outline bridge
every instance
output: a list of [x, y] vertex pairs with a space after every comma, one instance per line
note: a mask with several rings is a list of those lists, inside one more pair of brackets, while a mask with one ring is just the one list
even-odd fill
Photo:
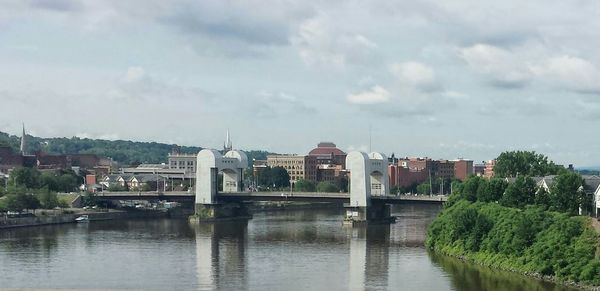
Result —
[[[239, 202], [274, 201], [322, 202], [330, 202], [344, 204], [349, 204], [350, 200], [350, 193], [325, 192], [244, 192], [218, 193], [218, 203]], [[113, 192], [105, 191], [96, 193], [97, 197], [108, 200], [156, 200], [154, 199], [188, 202], [194, 202], [196, 193], [179, 191], [165, 192]], [[371, 199], [389, 204], [398, 204], [412, 202], [435, 203], [442, 203], [446, 202], [448, 197], [444, 195], [373, 195]]]
[[[346, 210], [345, 222], [352, 224], [361, 224], [369, 222], [390, 222], [395, 220], [391, 215], [390, 205], [407, 201], [414, 201], [439, 203], [444, 201], [445, 197], [394, 196], [389, 194], [389, 184], [387, 172], [388, 160], [385, 155], [375, 152], [367, 153], [356, 151], [348, 153], [346, 157], [346, 168], [350, 172], [349, 183], [350, 188], [349, 193], [292, 192], [243, 192], [244, 171], [248, 166], [248, 160], [246, 155], [243, 151], [231, 150], [223, 154], [213, 149], [203, 149], [198, 153], [196, 161], [196, 178], [195, 193], [181, 192], [175, 192], [155, 193], [151, 192], [126, 193], [99, 193], [99, 197], [112, 198], [121, 198], [125, 200], [148, 199], [154, 197], [158, 200], [162, 197], [174, 200], [189, 200], [194, 202], [195, 208], [195, 215], [190, 217], [190, 221], [197, 222], [250, 216], [243, 202], [252, 201], [299, 201], [332, 202], [343, 203]], [[222, 175], [222, 191], [218, 188], [219, 175]]]

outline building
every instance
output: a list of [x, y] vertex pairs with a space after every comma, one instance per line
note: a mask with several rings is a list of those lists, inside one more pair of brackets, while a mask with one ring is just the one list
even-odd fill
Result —
[[316, 181], [317, 170], [316, 172], [317, 161], [315, 157], [304, 156], [300, 155], [267, 155], [267, 166], [272, 168], [277, 167], [283, 167], [288, 173], [292, 181], [297, 181], [302, 179], [307, 180]]
[[253, 160], [253, 166], [252, 164], [253, 172], [253, 176], [255, 177], [259, 175], [263, 170], [267, 168], [267, 160]]
[[263, 168], [267, 166], [272, 168], [275, 167], [283, 167], [288, 173], [292, 181], [305, 180], [309, 180], [315, 182], [328, 181], [335, 182], [346, 175], [345, 166], [347, 154], [338, 148], [331, 142], [320, 142], [317, 147], [311, 150], [306, 156], [300, 155], [271, 155], [267, 156], [266, 164], [255, 161], [253, 168], [255, 175]]
[[584, 191], [592, 196], [592, 202], [593, 200], [592, 209], [592, 215], [598, 219], [600, 216], [600, 176], [594, 175], [583, 175], [584, 180], [585, 184], [584, 185]]
[[428, 180], [429, 176], [429, 171], [426, 169], [419, 169], [415, 168], [411, 169], [407, 167], [405, 163], [399, 163], [388, 165], [388, 172], [390, 187], [397, 187], [408, 188], [418, 184], [420, 184]]
[[131, 191], [164, 191], [171, 185], [168, 177], [152, 174], [111, 174], [113, 175], [108, 175], [102, 178], [99, 183], [102, 187], [102, 191], [112, 187], [119, 186]]
[[0, 146], [0, 173], [7, 174], [15, 168], [20, 167], [35, 167], [37, 163], [36, 157], [28, 154], [27, 139], [24, 124], [20, 144], [20, 148], [18, 153], [15, 153], [10, 146]]
[[[344, 178], [347, 174], [346, 170], [346, 158], [347, 154], [336, 146], [335, 143], [329, 142], [319, 142], [317, 147], [308, 152], [309, 162], [309, 166], [306, 171], [307, 171], [311, 180], [314, 176], [314, 181], [317, 182], [326, 181], [334, 183], [338, 183], [340, 179]], [[311, 165], [314, 161], [315, 165]]]
[[[599, 217], [600, 213], [600, 176], [594, 175], [581, 175], [584, 181], [582, 188], [579, 188], [589, 197], [592, 202], [592, 209], [583, 209], [580, 207], [579, 211], [579, 215], [591, 215], [595, 217]], [[536, 183], [539, 188], [543, 189], [548, 192], [550, 192], [554, 182], [554, 178], [558, 175], [549, 175], [542, 177], [532, 177]], [[514, 182], [515, 178], [507, 178], [508, 183]]]
[[480, 164], [474, 164], [473, 169], [473, 174], [477, 176], [482, 177], [484, 176], [486, 166], [484, 161]]
[[408, 169], [413, 172], [419, 172], [423, 171], [427, 172], [428, 177], [430, 174], [432, 179], [440, 178], [443, 179], [452, 179], [455, 174], [454, 165], [454, 161], [442, 160], [433, 160], [427, 157], [423, 158], [407, 158], [398, 159], [398, 166]]
[[320, 142], [317, 147], [308, 152], [308, 156], [316, 158], [317, 165], [340, 165], [344, 170], [345, 168], [346, 158], [347, 154], [338, 148], [337, 148], [335, 144], [331, 142]]
[[185, 170], [187, 172], [191, 174], [196, 174], [196, 164], [197, 154], [186, 154], [172, 153], [168, 155], [168, 168], [171, 169]]
[[454, 178], [464, 181], [467, 177], [474, 174], [474, 169], [473, 162], [472, 160], [458, 159], [453, 161], [452, 161], [454, 165]]
[[[436, 160], [431, 164], [433, 165], [432, 172], [432, 179], [441, 178], [439, 179], [449, 180], [455, 177], [455, 165], [453, 161], [445, 160]], [[472, 171], [472, 162], [471, 164], [471, 173]]]
[[322, 181], [326, 181], [334, 183], [338, 183], [340, 179], [347, 176], [347, 172], [341, 165], [327, 164], [321, 164], [317, 166], [317, 175], [316, 179], [320, 182]]
[[488, 178], [492, 178], [494, 175], [494, 169], [496, 162], [496, 160], [490, 160], [485, 163], [484, 177]]

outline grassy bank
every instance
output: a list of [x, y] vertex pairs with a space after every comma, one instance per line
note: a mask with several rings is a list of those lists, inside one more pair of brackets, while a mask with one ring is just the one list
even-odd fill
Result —
[[587, 285], [600, 286], [600, 250], [599, 236], [592, 227], [589, 219], [582, 217], [570, 217], [565, 214], [543, 210], [539, 207], [527, 207], [523, 209], [505, 207], [496, 203], [472, 202], [461, 200], [444, 209], [440, 216], [429, 226], [426, 244], [430, 249], [443, 254], [463, 258], [482, 265], [532, 275], [547, 276], [564, 283], [569, 281]]

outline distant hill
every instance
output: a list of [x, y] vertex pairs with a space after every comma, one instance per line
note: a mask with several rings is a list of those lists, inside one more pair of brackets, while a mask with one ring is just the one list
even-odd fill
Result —
[[[118, 162], [125, 165], [144, 163], [160, 163], [167, 162], [167, 155], [172, 152], [175, 147], [179, 147], [180, 153], [196, 154], [203, 148], [194, 146], [178, 146], [174, 144], [170, 144], [151, 142], [138, 142], [122, 140], [117, 140], [113, 141], [109, 140], [81, 138], [77, 137], [65, 138], [45, 138], [32, 136], [28, 135], [28, 147], [30, 152], [41, 151], [51, 154], [77, 154], [82, 153], [91, 154], [95, 154], [101, 157], [109, 157]], [[20, 137], [2, 132], [0, 132], [0, 145], [8, 145], [18, 152], [20, 145]], [[246, 151], [250, 164], [253, 159], [266, 159], [266, 155], [271, 153], [265, 151], [255, 150], [250, 151]]]
[[600, 175], [600, 167], [586, 167], [582, 168], [577, 168], [576, 171], [583, 175]]

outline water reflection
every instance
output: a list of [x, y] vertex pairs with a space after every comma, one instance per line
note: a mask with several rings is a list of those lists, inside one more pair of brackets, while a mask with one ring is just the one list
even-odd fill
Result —
[[366, 227], [350, 228], [352, 234], [350, 242], [350, 259], [350, 275], [349, 286], [351, 290], [362, 290], [368, 287], [377, 289], [388, 288], [389, 254], [390, 230], [390, 225], [374, 225]]
[[455, 258], [430, 253], [431, 260], [436, 264], [442, 267], [450, 276], [453, 288], [460, 291], [478, 291], [483, 290], [506, 291], [541, 291], [545, 290], [560, 291], [578, 290], [572, 288], [547, 282], [536, 280], [514, 273], [496, 270], [485, 267], [467, 263]]
[[195, 225], [196, 259], [196, 272], [198, 280], [198, 290], [247, 290], [247, 284], [246, 254], [247, 242], [248, 220], [243, 221], [219, 222]]

